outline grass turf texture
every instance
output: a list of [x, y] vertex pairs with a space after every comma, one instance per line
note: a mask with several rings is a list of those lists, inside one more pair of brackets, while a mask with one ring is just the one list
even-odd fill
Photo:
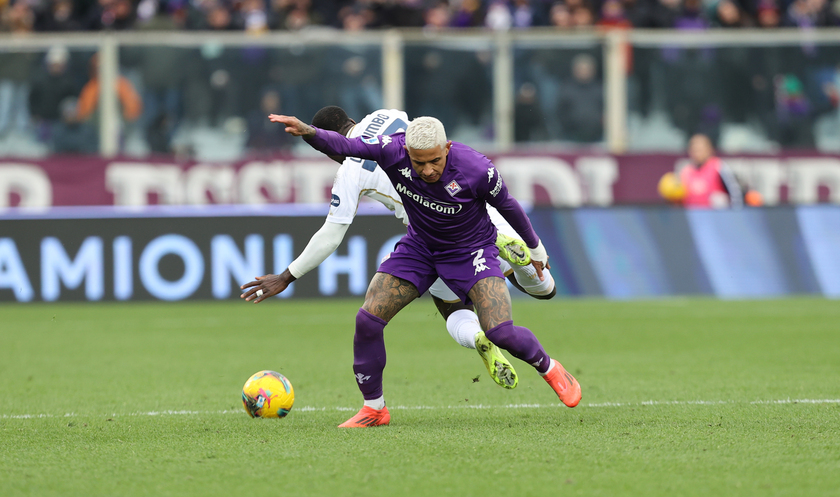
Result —
[[[0, 305], [0, 495], [234, 495], [243, 493], [315, 495], [837, 495], [840, 490], [840, 305], [835, 301], [804, 299], [739, 302], [691, 299], [636, 302], [518, 300], [513, 304], [517, 323], [533, 329], [548, 351], [576, 374], [583, 387], [583, 402], [575, 409], [560, 407], [552, 391], [528, 365], [514, 361], [522, 379], [512, 392], [495, 386], [476, 353], [454, 344], [429, 299], [423, 298], [406, 308], [385, 331], [389, 358], [384, 388], [392, 414], [392, 426], [372, 429], [341, 430], [335, 427], [362, 406], [351, 371], [354, 315], [361, 301], [269, 302], [256, 306], [242, 302], [147, 304]], [[288, 376], [296, 388], [296, 406], [284, 420], [250, 419], [238, 401], [243, 382], [260, 369], [275, 369]], [[753, 403], [785, 399], [836, 400], [822, 403]], [[148, 413], [187, 410], [195, 414]]]

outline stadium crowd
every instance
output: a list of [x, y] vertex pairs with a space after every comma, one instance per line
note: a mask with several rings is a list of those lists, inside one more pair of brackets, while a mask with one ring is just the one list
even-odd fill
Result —
[[275, 30], [297, 30], [315, 26], [325, 26], [349, 30], [407, 27], [445, 28], [482, 27], [499, 30], [552, 26], [562, 29], [597, 27], [618, 27], [700, 29], [710, 27], [819, 27], [840, 25], [840, 0], [82, 0], [0, 0], [0, 31], [27, 32], [53, 32], [143, 29], [230, 30], [256, 32]]
[[[691, 30], [719, 27], [820, 27], [840, 25], [840, 0], [438, 0], [0, 0], [0, 32], [16, 33], [120, 30], [237, 31], [252, 33], [314, 29], [356, 30], [411, 27], [429, 30], [472, 27], [490, 31], [538, 28], [564, 30], [651, 28]], [[191, 49], [153, 46], [121, 48], [118, 92], [125, 127], [122, 148], [136, 155], [204, 150], [217, 157], [221, 144], [232, 147], [229, 155], [272, 153], [291, 147], [289, 139], [264, 119], [268, 112], [310, 116], [326, 102], [338, 104], [354, 116], [382, 107], [380, 52], [344, 46], [272, 49], [226, 46], [210, 43]], [[701, 131], [718, 143], [725, 123], [738, 125], [735, 136], [755, 149], [840, 147], [840, 91], [839, 46], [793, 45], [770, 47], [677, 48], [639, 46], [628, 52], [628, 111], [643, 130], [637, 136], [653, 138], [640, 148], [658, 149]], [[98, 151], [97, 114], [98, 85], [93, 52], [56, 45], [40, 54], [29, 50], [0, 51], [0, 155], [37, 155], [52, 152], [94, 152]], [[515, 53], [515, 142], [597, 144], [604, 141], [603, 56], [600, 46], [587, 47], [534, 47]], [[406, 86], [404, 110], [413, 116], [430, 115], [440, 118], [454, 133], [489, 139], [493, 136], [491, 59], [488, 51], [417, 45], [405, 47]]]

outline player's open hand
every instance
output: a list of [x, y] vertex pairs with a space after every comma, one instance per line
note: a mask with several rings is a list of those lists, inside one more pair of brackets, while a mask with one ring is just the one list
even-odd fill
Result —
[[550, 264], [546, 261], [544, 262], [536, 260], [532, 258], [531, 265], [534, 267], [539, 280], [543, 282], [545, 278], [543, 274], [543, 269], [550, 269]]
[[548, 262], [548, 256], [540, 239], [538, 243], [537, 247], [529, 247], [531, 252], [531, 264], [535, 269], [538, 277], [540, 281], [544, 281], [543, 269], [550, 269]]
[[301, 136], [305, 138], [315, 136], [315, 129], [293, 116], [288, 116], [273, 114], [269, 114], [269, 120], [273, 123], [285, 124], [285, 132], [286, 132], [294, 136]]
[[278, 294], [285, 290], [295, 279], [287, 269], [282, 274], [278, 275], [271, 274], [263, 276], [256, 277], [254, 281], [244, 284], [240, 288], [245, 291], [240, 295], [240, 298], [258, 303], [268, 298]]

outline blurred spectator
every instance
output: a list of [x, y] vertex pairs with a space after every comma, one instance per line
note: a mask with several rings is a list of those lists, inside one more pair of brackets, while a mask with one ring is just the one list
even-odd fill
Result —
[[582, 3], [581, 5], [573, 9], [571, 13], [572, 19], [572, 23], [575, 28], [588, 28], [593, 26], [595, 21], [594, 15], [591, 9], [588, 5]]
[[628, 28], [633, 27], [625, 14], [624, 6], [620, 0], [607, 0], [602, 3], [600, 20], [597, 22], [597, 26], [604, 28]]
[[374, 10], [378, 20], [377, 27], [421, 27], [425, 25], [425, 17], [424, 19], [425, 5], [424, 0], [384, 0], [373, 2]]
[[514, 113], [514, 138], [516, 142], [529, 142], [544, 141], [548, 138], [545, 126], [546, 123], [542, 113], [541, 105], [538, 99], [536, 86], [529, 82], [521, 84], [516, 94]]
[[823, 27], [831, 25], [833, 20], [830, 6], [827, 0], [793, 0], [789, 5], [783, 19], [783, 25], [793, 27], [806, 28]]
[[31, 116], [37, 128], [37, 135], [40, 141], [48, 144], [51, 151], [58, 152], [64, 151], [68, 142], [68, 123], [64, 120], [68, 117], [63, 110], [75, 106], [75, 98], [78, 93], [78, 88], [68, 69], [70, 54], [66, 47], [58, 45], [50, 48], [47, 53], [44, 60], [45, 64], [35, 72], [29, 97], [29, 107]]
[[428, 115], [437, 117], [445, 126], [455, 128], [457, 121], [456, 114], [451, 104], [452, 96], [457, 90], [458, 78], [457, 74], [464, 69], [455, 62], [457, 55], [449, 51], [440, 50], [433, 47], [419, 47], [408, 51], [405, 58], [406, 66], [406, 74], [412, 75], [406, 82], [406, 111], [409, 115], [418, 116]]
[[450, 23], [451, 26], [460, 28], [467, 27], [478, 27], [483, 25], [485, 14], [481, 0], [461, 0], [456, 7]]
[[[720, 101], [720, 85], [708, 85], [709, 78], [720, 78], [716, 73], [720, 67], [716, 63], [716, 54], [713, 49], [704, 47], [689, 47], [667, 46], [661, 49], [662, 65], [666, 75], [663, 91], [666, 107], [669, 111], [672, 124], [687, 134], [707, 132], [717, 137], [718, 131], [720, 111], [715, 105]], [[681, 8], [678, 2], [673, 5], [676, 9], [673, 20], [673, 28], [684, 31], [694, 31], [707, 29], [709, 23], [702, 8], [701, 0], [684, 0]]]
[[759, 0], [757, 11], [757, 23], [759, 27], [766, 28], [778, 28], [781, 22], [781, 18], [778, 6], [775, 0]]
[[[312, 4], [310, 0], [272, 0], [271, 5], [271, 26], [276, 29], [296, 31], [311, 25], [316, 25], [322, 22], [321, 17], [312, 12]], [[336, 14], [330, 9], [326, 11], [332, 17], [336, 17]]]
[[352, 115], [365, 115], [377, 109], [382, 107], [382, 98], [380, 86], [380, 74], [375, 65], [378, 61], [372, 58], [370, 53], [352, 51], [347, 54], [343, 54], [343, 60], [338, 59], [333, 66], [341, 72], [331, 80], [340, 83], [333, 87], [341, 107], [349, 113], [353, 110]]
[[253, 110], [248, 114], [247, 121], [248, 139], [246, 145], [250, 151], [259, 154], [265, 154], [270, 155], [278, 151], [290, 149], [294, 143], [291, 136], [286, 133], [282, 128], [270, 122], [268, 118], [268, 114], [281, 114], [286, 112], [281, 103], [281, 97], [279, 91], [272, 89], [265, 89], [262, 94], [259, 108]]
[[569, 140], [577, 142], [590, 143], [601, 141], [603, 136], [603, 84], [597, 77], [597, 69], [595, 60], [590, 54], [578, 54], [572, 61], [572, 78], [563, 84], [561, 88], [557, 112], [560, 118], [564, 137]]
[[[424, 27], [425, 30], [438, 30], [446, 28], [450, 26], [451, 17], [451, 13], [448, 6], [445, 2], [440, 2], [435, 5], [426, 11], [424, 15], [425, 24]], [[352, 115], [360, 115], [358, 114], [349, 114]]]
[[123, 49], [121, 62], [124, 66], [129, 60], [129, 54], [135, 54], [137, 71], [141, 76], [140, 88], [142, 95], [143, 110], [138, 123], [152, 150], [156, 152], [170, 151], [169, 145], [177, 129], [177, 125], [182, 117], [183, 89], [185, 82], [188, 54], [187, 49], [164, 46], [148, 46], [138, 50]]
[[714, 14], [712, 17], [712, 25], [716, 27], [727, 28], [740, 28], [749, 25], [749, 20], [741, 9], [739, 5], [732, 0], [721, 0], [714, 6]]
[[[29, 124], [28, 97], [30, 89], [29, 79], [37, 54], [30, 52], [9, 52], [1, 51], [0, 56], [0, 137], [14, 130], [21, 133], [26, 131]], [[1, 14], [0, 21], [0, 32], [7, 31], [17, 34], [26, 34], [32, 31], [35, 19], [35, 14], [26, 2], [18, 1]]]
[[213, 2], [207, 7], [204, 28], [211, 30], [231, 30], [235, 29], [231, 13], [227, 6], [221, 2]]
[[485, 21], [485, 26], [493, 30], [502, 31], [510, 29], [513, 24], [513, 15], [509, 6], [506, 0], [491, 0], [488, 6]]
[[[79, 96], [76, 117], [80, 122], [91, 118], [98, 105], [100, 88], [99, 81], [99, 71], [98, 54], [94, 54], [91, 58], [89, 64], [89, 80], [83, 87]], [[130, 81], [123, 76], [117, 76], [117, 96], [122, 110], [121, 114], [124, 120], [130, 122], [136, 121], [140, 117], [142, 110], [142, 100]]]
[[[575, 27], [626, 25], [643, 28], [672, 28], [679, 22], [684, 25], [702, 18], [716, 27], [771, 26], [815, 27], [832, 26], [840, 23], [838, 0], [585, 0], [385, 0], [53, 0], [0, 0], [0, 14], [14, 10], [12, 6], [23, 3], [36, 13], [35, 31], [45, 31], [151, 29], [235, 29], [254, 33], [272, 30], [299, 30], [309, 26], [328, 26], [347, 29], [341, 12], [347, 9], [365, 13], [364, 30], [396, 27], [485, 27], [492, 30], [525, 29], [536, 26]], [[350, 17], [347, 25], [360, 26], [360, 20]]]
[[132, 28], [136, 20], [136, 13], [131, 0], [98, 0], [97, 4], [88, 14], [86, 25], [87, 29], [92, 30], [103, 30], [107, 29], [120, 30], [124, 30]]
[[709, 27], [709, 22], [703, 9], [702, 0], [683, 0], [682, 8], [674, 21], [674, 28], [684, 30], [701, 30]]
[[[570, 27], [579, 28], [588, 28], [595, 25], [595, 18], [590, 4], [588, 0], [565, 0], [564, 4], [568, 12], [568, 23]], [[562, 9], [552, 13], [552, 17], [557, 14], [561, 16], [560, 21], [564, 23], [567, 21], [562, 18], [563, 14]], [[552, 25], [559, 27], [565, 27], [560, 25], [552, 19]]]
[[636, 27], [647, 28], [673, 28], [681, 9], [681, 0], [650, 0], [649, 5], [640, 14], [636, 21]]
[[[601, 17], [597, 24], [599, 28], [606, 31], [617, 29], [628, 29], [632, 27], [630, 22], [625, 15], [625, 7], [621, 0], [606, 0], [602, 3], [601, 10]], [[622, 44], [622, 50], [624, 54], [624, 59], [625, 71], [627, 75], [631, 75], [633, 71], [633, 46], [625, 40]]]
[[233, 23], [237, 28], [251, 34], [258, 34], [268, 31], [269, 27], [269, 19], [264, 0], [242, 0], [239, 4]]
[[513, 11], [513, 27], [520, 29], [526, 29], [532, 27], [535, 22], [535, 13], [530, 0], [514, 0]]
[[368, 28], [374, 21], [375, 15], [370, 9], [359, 6], [344, 7], [338, 14], [342, 27], [346, 31], [362, 31]]
[[[94, 54], [89, 61], [89, 81], [83, 86], [79, 96], [74, 115], [71, 120], [79, 124], [86, 130], [82, 133], [87, 137], [88, 142], [83, 144], [83, 151], [95, 151], [98, 147], [96, 130], [99, 124], [96, 110], [98, 106], [100, 91], [98, 54]], [[140, 97], [133, 85], [128, 79], [121, 75], [117, 77], [116, 88], [117, 96], [121, 109], [121, 116], [125, 122], [134, 122], [139, 118], [142, 112], [142, 102]]]
[[811, 149], [815, 146], [815, 140], [812, 123], [812, 118], [814, 110], [809, 99], [806, 95], [801, 80], [794, 74], [777, 74], [773, 80], [776, 107], [777, 133], [777, 140], [782, 147]]
[[571, 12], [565, 3], [561, 2], [557, 2], [552, 5], [549, 13], [549, 17], [551, 26], [562, 29], [569, 29], [573, 27], [573, 22]]
[[689, 141], [688, 149], [689, 163], [680, 170], [676, 179], [673, 173], [666, 173], [660, 181], [659, 186], [660, 194], [668, 200], [678, 202], [688, 208], [710, 208], [741, 207], [743, 203], [743, 191], [735, 176], [724, 162], [714, 155], [714, 150], [711, 140], [704, 134], [695, 134]]
[[46, 8], [36, 17], [35, 30], [40, 31], [57, 32], [76, 31], [82, 29], [82, 25], [74, 15], [74, 6], [72, 0], [56, 0], [50, 3], [47, 3]]

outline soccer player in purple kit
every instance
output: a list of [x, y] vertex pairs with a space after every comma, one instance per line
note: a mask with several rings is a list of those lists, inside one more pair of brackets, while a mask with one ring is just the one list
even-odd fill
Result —
[[410, 122], [405, 132], [368, 138], [349, 139], [337, 133], [312, 127], [291, 116], [269, 115], [270, 121], [285, 125], [285, 131], [295, 136], [301, 136], [314, 148], [328, 155], [342, 155], [373, 160], [385, 171], [399, 194], [411, 221], [407, 233], [380, 266], [369, 287], [362, 307], [357, 314], [354, 341], [354, 372], [364, 399], [363, 409], [339, 427], [364, 427], [390, 424], [390, 415], [384, 401], [382, 380], [386, 359], [383, 328], [399, 311], [426, 291], [439, 276], [465, 302], [473, 302], [481, 325], [490, 341], [533, 366], [548, 383], [566, 406], [575, 407], [581, 399], [581, 388], [576, 379], [548, 355], [530, 329], [513, 325], [510, 297], [497, 257], [496, 230], [487, 213], [486, 204], [494, 206], [529, 246], [539, 276], [548, 258], [528, 218], [516, 200], [508, 194], [507, 187], [492, 162], [474, 149], [460, 143], [447, 141], [443, 124], [433, 117], [419, 117]]

